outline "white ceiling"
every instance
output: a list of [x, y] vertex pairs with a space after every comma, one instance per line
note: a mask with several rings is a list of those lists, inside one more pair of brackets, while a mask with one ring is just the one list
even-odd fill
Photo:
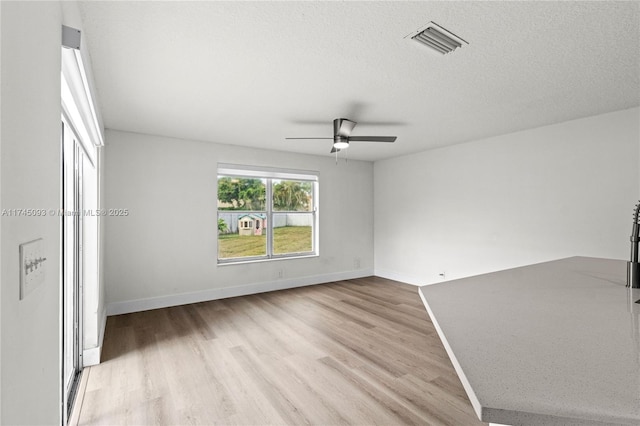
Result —
[[[343, 116], [360, 122], [351, 135], [398, 135], [396, 144], [352, 143], [348, 157], [372, 161], [640, 105], [640, 2], [587, 1], [527, 2], [318, 2], [87, 2], [81, 4], [86, 39], [91, 56], [102, 114], [107, 128], [228, 144], [329, 156], [331, 141], [285, 141], [285, 137], [332, 136], [332, 119]], [[468, 41], [469, 45], [443, 57], [404, 36], [433, 20]]]

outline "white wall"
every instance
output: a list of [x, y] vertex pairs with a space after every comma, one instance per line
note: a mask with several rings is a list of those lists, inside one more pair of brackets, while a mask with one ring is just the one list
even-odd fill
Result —
[[640, 192], [638, 164], [640, 129], [639, 108], [571, 121], [378, 162], [374, 164], [375, 194], [375, 274], [416, 284], [426, 284], [441, 281], [440, 272], [445, 272], [447, 280], [558, 258], [579, 255], [626, 259], [628, 255], [632, 210]]
[[[1, 424], [56, 424], [60, 422], [61, 383], [60, 362], [60, 219], [54, 216], [36, 217], [3, 216], [0, 221], [1, 237], [0, 251], [1, 313]], [[62, 14], [59, 2], [2, 2], [0, 49], [2, 83], [0, 98], [2, 113], [0, 127], [2, 154], [0, 162], [1, 209], [33, 208], [38, 209], [60, 208], [60, 49]], [[44, 282], [24, 299], [19, 301], [19, 244], [43, 237], [46, 273]]]
[[[174, 139], [107, 130], [105, 180], [106, 208], [129, 208], [129, 217], [107, 217], [105, 221], [105, 274], [109, 314], [173, 304], [373, 274], [373, 163], [353, 161], [336, 165], [335, 158], [304, 155]], [[218, 162], [320, 171], [320, 199], [320, 257], [235, 265], [217, 266], [216, 175]], [[360, 268], [353, 267], [356, 258], [360, 259]], [[283, 279], [277, 279], [280, 268], [284, 273]]]

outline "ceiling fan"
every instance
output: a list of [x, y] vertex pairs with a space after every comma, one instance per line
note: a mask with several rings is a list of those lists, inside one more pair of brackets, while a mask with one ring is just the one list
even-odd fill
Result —
[[333, 128], [334, 134], [333, 138], [319, 137], [286, 138], [287, 140], [306, 139], [333, 139], [333, 146], [330, 152], [332, 153], [336, 153], [349, 147], [349, 142], [394, 142], [398, 138], [395, 136], [351, 136], [351, 131], [353, 130], [357, 123], [345, 118], [338, 118], [333, 120]]

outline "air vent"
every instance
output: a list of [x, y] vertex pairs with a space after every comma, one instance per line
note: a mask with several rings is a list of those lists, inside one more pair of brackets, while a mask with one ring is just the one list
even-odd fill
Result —
[[438, 52], [444, 55], [452, 52], [465, 44], [469, 44], [465, 40], [459, 37], [433, 22], [429, 22], [426, 26], [413, 33], [410, 34], [404, 38], [410, 38], [433, 50]]

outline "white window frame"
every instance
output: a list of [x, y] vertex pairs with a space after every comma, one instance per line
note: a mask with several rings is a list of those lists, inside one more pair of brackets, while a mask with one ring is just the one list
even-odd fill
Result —
[[[220, 212], [250, 213], [266, 213], [267, 221], [266, 226], [262, 227], [262, 232], [267, 232], [266, 255], [231, 258], [220, 258], [218, 247], [219, 241], [216, 235], [216, 256], [218, 265], [227, 265], [278, 260], [300, 258], [315, 257], [319, 256], [319, 171], [309, 171], [233, 164], [219, 163], [217, 168], [216, 189], [216, 201], [217, 199], [217, 182], [220, 177], [234, 177], [265, 179], [265, 209], [258, 211], [249, 211], [235, 210], [231, 211], [216, 209], [216, 224]], [[312, 216], [312, 250], [308, 252], [277, 254], [273, 253], [273, 233], [274, 215], [287, 213], [296, 214], [308, 214]], [[274, 211], [272, 190], [273, 180], [307, 181], [313, 183], [313, 206], [310, 212], [290, 211]]]

